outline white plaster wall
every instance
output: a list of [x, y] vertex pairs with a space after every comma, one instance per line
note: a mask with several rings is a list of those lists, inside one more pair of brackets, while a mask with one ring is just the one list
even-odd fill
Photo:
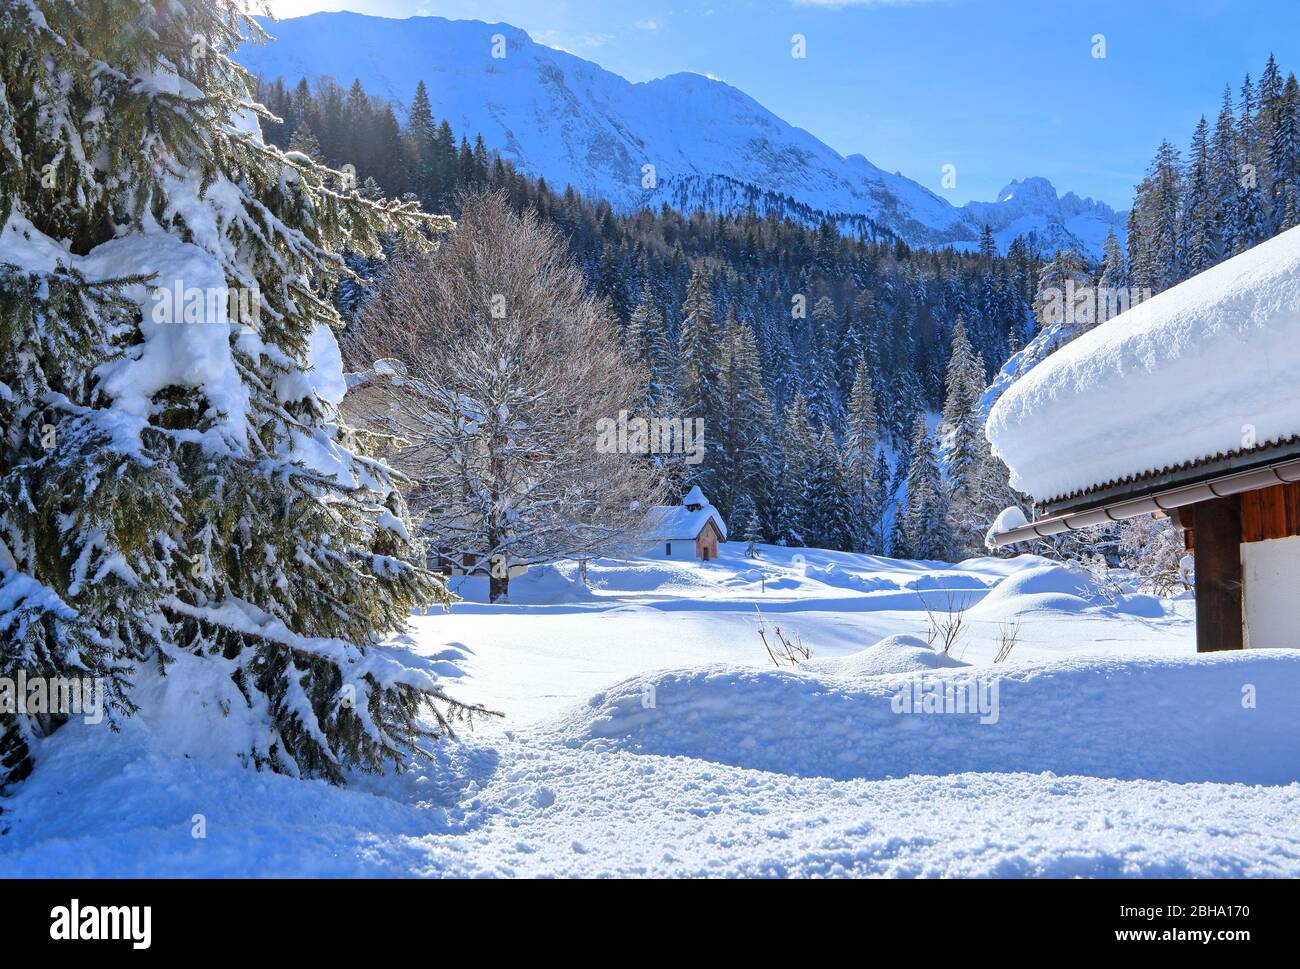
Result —
[[671, 544], [671, 553], [666, 552], [666, 543], [661, 541], [650, 547], [645, 553], [649, 557], [664, 559], [689, 559], [694, 558], [694, 542], [690, 540], [674, 540]]
[[1300, 647], [1300, 536], [1248, 543], [1241, 545], [1244, 586], [1245, 641], [1248, 648]]

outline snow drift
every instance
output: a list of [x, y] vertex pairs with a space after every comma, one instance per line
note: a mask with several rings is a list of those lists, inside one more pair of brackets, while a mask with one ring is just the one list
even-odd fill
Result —
[[[1295, 654], [1275, 652], [1195, 659], [1186, 602], [1173, 603], [1162, 622], [1137, 621], [1095, 599], [1076, 576], [1036, 556], [971, 560], [933, 573], [914, 562], [766, 545], [750, 560], [731, 542], [716, 563], [598, 560], [590, 563], [591, 603], [561, 604], [576, 565], [520, 577], [521, 601], [493, 606], [462, 602], [451, 613], [417, 617], [417, 647], [441, 677], [453, 678], [508, 718], [414, 759], [402, 774], [355, 776], [345, 788], [241, 768], [241, 756], [265, 724], [236, 704], [226, 716], [197, 717], [194, 705], [222, 700], [191, 674], [198, 659], [183, 656], [174, 676], [143, 670], [141, 715], [124, 720], [121, 735], [75, 721], [41, 743], [42, 768], [13, 793], [0, 820], [0, 876], [33, 876], [732, 876], [1294, 876], [1300, 866], [1296, 825], [1300, 785], [1187, 784], [1157, 777], [1215, 776], [1258, 781], [1295, 778]], [[985, 726], [968, 717], [892, 714], [896, 684], [966, 679], [983, 672], [999, 677], [999, 723]], [[924, 629], [921, 594], [942, 610], [949, 588], [971, 594], [984, 582], [995, 586], [971, 611], [971, 635], [956, 650], [966, 667], [913, 637], [885, 634]], [[797, 672], [756, 668], [755, 607], [817, 648]], [[1000, 620], [1025, 619], [1025, 636], [1008, 666], [989, 667]], [[1258, 710], [1240, 706], [1246, 684], [1258, 686]], [[196, 814], [206, 823], [206, 837], [194, 837]], [[789, 587], [774, 593], [775, 576], [789, 577]], [[979, 771], [943, 773], [953, 763]]]
[[[951, 668], [955, 663], [910, 637], [897, 637], [855, 655], [807, 664], [796, 671], [719, 666], [664, 672], [628, 679], [544, 728], [572, 748], [698, 758], [728, 765], [809, 777], [874, 779], [969, 772], [1047, 772], [1104, 778], [1285, 784], [1300, 779], [1300, 710], [1292, 700], [1300, 686], [1300, 652], [1280, 650], [1192, 657], [1087, 657], [993, 668]], [[916, 688], [916, 678], [959, 689], [978, 677], [996, 690], [996, 723], [968, 713], [897, 713], [895, 698]]]

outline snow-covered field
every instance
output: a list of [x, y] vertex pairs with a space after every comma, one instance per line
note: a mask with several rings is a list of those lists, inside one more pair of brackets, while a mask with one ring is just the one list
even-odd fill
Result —
[[[756, 562], [731, 542], [716, 562], [597, 561], [584, 588], [570, 563], [536, 570], [512, 583], [512, 605], [487, 606], [481, 580], [457, 580], [466, 603], [414, 621], [418, 648], [461, 669], [448, 691], [504, 712], [399, 776], [359, 777], [346, 789], [243, 769], [236, 755], [246, 741], [237, 714], [194, 716], [196, 705], [213, 702], [192, 677], [145, 680], [140, 714], [117, 735], [76, 721], [41, 744], [37, 772], [17, 789], [0, 817], [0, 875], [1300, 875], [1300, 651], [1194, 655], [1191, 601], [1101, 596], [1085, 577], [1034, 557], [972, 560], [955, 566], [765, 547]], [[905, 691], [965, 686], [987, 703], [980, 713], [896, 713]], [[799, 637], [814, 655], [796, 669], [774, 667], [757, 635], [760, 611], [767, 625]], [[948, 656], [926, 644], [927, 608], [938, 619], [964, 606], [966, 628]], [[1004, 663], [992, 662], [1012, 622], [1019, 640]], [[217, 721], [230, 729], [193, 729]]]

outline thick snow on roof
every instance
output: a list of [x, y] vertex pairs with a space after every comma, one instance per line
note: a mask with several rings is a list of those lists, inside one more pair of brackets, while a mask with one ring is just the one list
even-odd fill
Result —
[[690, 490], [682, 501], [683, 505], [688, 506], [693, 504], [706, 505], [710, 504], [709, 500], [707, 499], [699, 486], [695, 485]]
[[694, 540], [703, 529], [711, 517], [723, 540], [727, 537], [726, 527], [718, 510], [710, 504], [705, 504], [697, 511], [689, 511], [685, 506], [656, 506], [651, 508], [647, 514], [647, 535], [655, 541]]
[[1059, 499], [1100, 486], [1300, 436], [1300, 228], [1293, 228], [1111, 319], [1059, 350], [1013, 384], [992, 408], [985, 430], [995, 452], [1011, 468], [1011, 484], [1042, 502]]

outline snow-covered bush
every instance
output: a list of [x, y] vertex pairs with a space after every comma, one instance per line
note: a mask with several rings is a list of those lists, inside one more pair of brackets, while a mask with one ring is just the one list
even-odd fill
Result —
[[1182, 538], [1169, 519], [1144, 516], [1104, 526], [1068, 532], [1053, 537], [1056, 556], [1087, 574], [1100, 594], [1111, 603], [1128, 594], [1145, 593], [1166, 597], [1175, 596], [1191, 588], [1192, 583]]
[[1167, 597], [1176, 595], [1190, 588], [1190, 579], [1183, 562], [1186, 552], [1181, 534], [1173, 525], [1170, 519], [1144, 516], [1123, 521], [1119, 527], [1119, 555], [1121, 563], [1133, 573], [1139, 591]]

